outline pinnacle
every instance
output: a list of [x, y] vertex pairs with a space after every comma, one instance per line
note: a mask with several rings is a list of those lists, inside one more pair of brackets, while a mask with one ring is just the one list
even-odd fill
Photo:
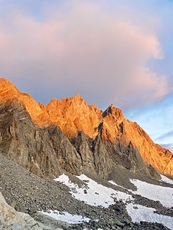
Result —
[[71, 99], [76, 100], [83, 100], [84, 102], [84, 100], [81, 96], [80, 94], [76, 94], [75, 96], [70, 97]]
[[109, 105], [111, 106], [107, 106], [109, 107], [104, 111], [102, 116], [105, 117], [109, 115], [114, 115], [120, 118], [120, 117], [123, 118], [124, 116], [122, 110], [118, 108], [113, 104]]
[[11, 83], [11, 82], [6, 79], [2, 78], [0, 78], [0, 96], [1, 100], [3, 97], [5, 101], [7, 98], [10, 99], [18, 95], [19, 91], [15, 86], [15, 85]]
[[10, 81], [4, 78], [0, 78], [0, 83], [8, 83], [6, 82], [10, 83]]
[[6, 86], [4, 85], [9, 86], [16, 88], [15, 85], [8, 80], [4, 78], [0, 78], [0, 87], [2, 86]]
[[0, 88], [6, 86], [7, 87], [11, 86], [15, 87], [10, 81], [4, 78], [0, 78]]

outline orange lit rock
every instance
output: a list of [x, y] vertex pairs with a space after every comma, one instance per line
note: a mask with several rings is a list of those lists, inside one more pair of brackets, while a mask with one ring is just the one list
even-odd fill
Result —
[[[173, 154], [168, 150], [154, 143], [146, 133], [137, 123], [127, 120], [124, 116], [121, 110], [113, 105], [110, 105], [104, 112], [98, 109], [97, 105], [88, 105], [80, 95], [68, 98], [64, 98], [60, 100], [52, 99], [46, 106], [40, 103], [38, 103], [28, 94], [22, 93], [11, 83], [8, 80], [0, 78], [0, 104], [2, 105], [9, 102], [7, 101], [17, 100], [25, 106], [33, 121], [39, 127], [45, 127], [53, 124], [59, 126], [75, 147], [79, 153], [82, 163], [82, 167], [89, 170], [96, 170], [97, 174], [103, 176], [102, 174], [106, 173], [109, 174], [114, 166], [122, 161], [122, 165], [132, 171], [140, 170], [140, 163], [141, 161], [139, 155], [141, 156], [146, 165], [153, 167], [161, 173], [173, 176]], [[84, 137], [81, 133], [86, 135]], [[137, 162], [135, 163], [135, 158]]]

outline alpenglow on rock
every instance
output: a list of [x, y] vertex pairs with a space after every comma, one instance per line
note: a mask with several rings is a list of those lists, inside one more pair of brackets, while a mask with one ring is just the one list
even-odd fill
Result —
[[130, 174], [149, 175], [154, 177], [158, 177], [157, 171], [163, 174], [173, 176], [173, 154], [168, 150], [154, 143], [142, 128], [137, 123], [127, 120], [124, 116], [121, 110], [113, 105], [110, 105], [105, 111], [101, 111], [96, 105], [88, 105], [80, 95], [59, 100], [53, 99], [46, 105], [37, 102], [29, 95], [21, 92], [11, 83], [8, 80], [0, 78], [0, 151], [1, 151], [22, 166], [36, 174], [45, 177], [57, 177], [63, 170], [75, 174], [79, 174], [83, 172], [90, 172], [103, 178], [110, 178], [113, 174], [122, 172]]

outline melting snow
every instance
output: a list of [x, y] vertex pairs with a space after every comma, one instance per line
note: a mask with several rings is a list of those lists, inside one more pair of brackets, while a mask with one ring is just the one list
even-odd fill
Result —
[[130, 181], [137, 187], [137, 191], [133, 191], [134, 194], [137, 194], [147, 198], [151, 200], [158, 201], [160, 201], [161, 204], [166, 207], [169, 208], [173, 207], [173, 190], [172, 188], [164, 187], [147, 183], [139, 180], [134, 180], [134, 179]]
[[127, 194], [104, 186], [94, 181], [83, 174], [79, 176], [77, 176], [82, 182], [83, 180], [85, 184], [87, 180], [87, 184], [80, 188], [77, 184], [72, 183], [67, 176], [63, 174], [58, 178], [54, 180], [59, 181], [63, 183], [68, 186], [71, 190], [71, 194], [77, 199], [83, 201], [88, 204], [94, 206], [99, 206], [106, 207], [106, 209], [110, 205], [115, 203], [114, 199], [121, 200], [125, 202], [131, 200], [133, 200], [132, 196]]
[[167, 177], [163, 175], [161, 175], [161, 181], [162, 181], [169, 184], [173, 184], [173, 180], [172, 180]]
[[[113, 204], [118, 200], [122, 200], [126, 205], [128, 213], [131, 217], [133, 222], [147, 221], [148, 222], [156, 222], [161, 223], [169, 228], [173, 230], [173, 217], [162, 215], [155, 213], [156, 209], [146, 207], [141, 205], [133, 204], [134, 198], [130, 195], [104, 186], [94, 181], [83, 174], [77, 177], [85, 184], [81, 187], [74, 183], [69, 180], [68, 176], [63, 174], [58, 178], [54, 181], [59, 181], [63, 183], [68, 186], [73, 197], [86, 203], [93, 206], [98, 206], [107, 207], [112, 204]], [[131, 193], [140, 195], [147, 198], [151, 200], [158, 201], [164, 206], [168, 208], [173, 207], [173, 189], [168, 187], [164, 187], [147, 183], [139, 180], [131, 180], [132, 183], [137, 187], [137, 191], [133, 191], [129, 190]], [[167, 183], [173, 183], [173, 181], [168, 178], [161, 176], [163, 180]], [[111, 183], [117, 185], [114, 181], [108, 181]]]
[[114, 185], [122, 188], [125, 189], [123, 186], [119, 185], [113, 181], [112, 180], [108, 181], [108, 182]]
[[140, 205], [138, 205], [130, 203], [131, 204], [127, 204], [127, 211], [128, 213], [131, 217], [133, 222], [137, 222], [140, 223], [140, 221], [153, 222], [155, 222], [160, 223], [169, 228], [172, 230], [173, 230], [173, 217], [162, 215], [153, 212], [156, 211], [154, 208], [150, 208]]
[[71, 224], [79, 224], [83, 222], [89, 222], [90, 220], [89, 218], [83, 217], [79, 215], [73, 215], [67, 212], [60, 213], [59, 211], [52, 211], [52, 210], [48, 212], [43, 212], [42, 210], [42, 213], [51, 217], [57, 220], [63, 221]]

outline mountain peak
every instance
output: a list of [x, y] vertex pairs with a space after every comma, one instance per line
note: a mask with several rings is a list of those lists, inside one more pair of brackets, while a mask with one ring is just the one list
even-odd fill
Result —
[[12, 87], [16, 88], [14, 84], [13, 84], [8, 80], [4, 78], [0, 78], [0, 88], [8, 87]]
[[12, 90], [12, 89], [18, 92], [19, 92], [15, 85], [8, 80], [4, 78], [0, 78], [0, 90], [6, 90], [7, 89]]
[[17, 100], [24, 105], [31, 116], [33, 120], [33, 121], [37, 123], [37, 118], [42, 112], [41, 108], [40, 107], [36, 102], [29, 94], [21, 92], [17, 89], [15, 85], [8, 80], [4, 78], [0, 78], [0, 98], [1, 102], [5, 103], [8, 99], [9, 100], [12, 102]]
[[15, 85], [11, 83], [11, 82], [6, 79], [2, 78], [0, 78], [0, 99], [1, 101], [13, 98], [16, 96], [18, 96], [19, 92], [19, 91], [15, 86]]
[[[173, 175], [173, 170], [172, 153], [155, 144], [143, 130], [136, 123], [128, 121], [124, 116], [122, 110], [112, 104], [103, 112], [94, 105], [88, 105], [79, 93], [71, 98], [64, 98], [60, 100], [54, 99], [49, 102], [48, 105], [44, 106], [37, 103], [35, 101], [29, 94], [22, 93], [11, 83], [7, 80], [2, 78], [0, 80], [0, 98], [1, 102], [5, 102], [10, 99], [10, 101], [15, 99], [22, 103], [23, 103], [33, 122], [39, 126], [55, 124], [55, 125], [60, 127], [64, 134], [71, 140], [77, 138], [80, 132], [84, 133], [89, 138], [88, 143], [84, 143], [89, 147], [81, 146], [82, 151], [86, 150], [85, 155], [90, 151], [91, 158], [95, 159], [95, 154], [98, 150], [99, 155], [101, 150], [103, 153], [108, 151], [108, 146], [110, 147], [110, 151], [112, 158], [116, 158], [113, 153], [123, 153], [127, 161], [127, 167], [132, 167], [129, 163], [134, 154], [140, 154], [146, 164], [150, 164], [161, 172], [169, 175]], [[108, 155], [103, 157], [106, 165]], [[91, 147], [94, 143], [96, 147]], [[94, 155], [91, 152], [95, 150]], [[3, 107], [5, 103], [1, 103]], [[99, 169], [100, 173], [103, 169]], [[101, 143], [101, 146], [98, 144]]]
[[82, 100], [80, 99], [84, 100], [81, 96], [80, 94], [75, 94], [77, 95], [70, 97], [77, 100]]
[[8, 84], [12, 85], [12, 83], [8, 80], [4, 78], [0, 78], [0, 84], [2, 85], [5, 84], [3, 85]]
[[86, 104], [86, 102], [82, 97], [80, 94], [76, 94], [76, 95], [68, 98], [66, 99], [70, 102], [73, 102], [78, 105], [79, 104], [83, 103]]
[[112, 115], [110, 116], [114, 116], [118, 119], [120, 119], [124, 118], [124, 116], [122, 110], [116, 107], [116, 106], [112, 104], [103, 112], [102, 116], [104, 117], [108, 116]]

